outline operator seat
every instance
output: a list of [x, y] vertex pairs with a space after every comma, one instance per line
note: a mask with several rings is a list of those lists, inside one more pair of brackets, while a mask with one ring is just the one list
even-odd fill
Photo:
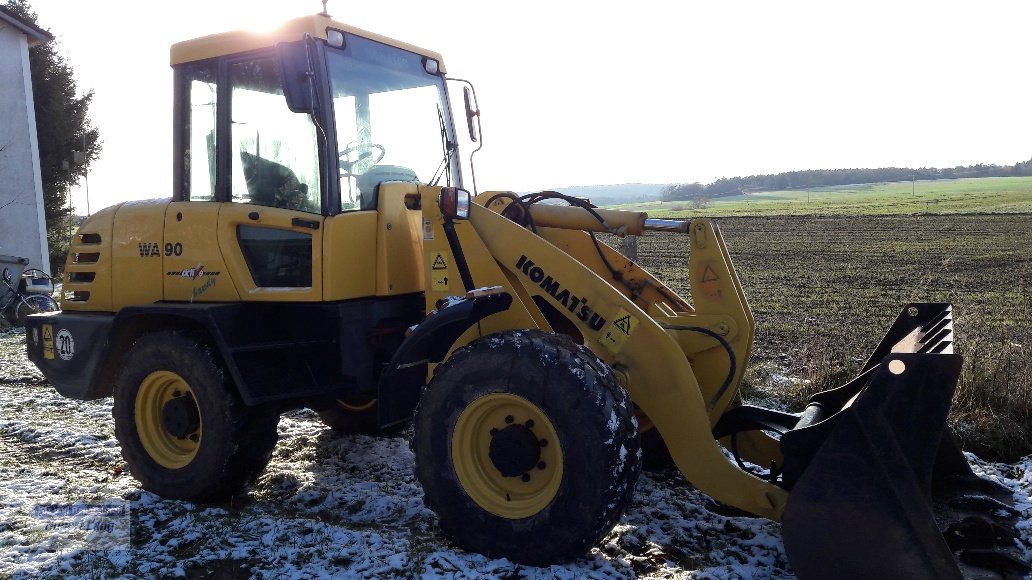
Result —
[[301, 210], [305, 209], [307, 198], [307, 184], [301, 183], [294, 172], [286, 166], [268, 159], [265, 159], [245, 151], [240, 152], [246, 186], [251, 203], [265, 206]]
[[417, 175], [412, 169], [406, 167], [393, 165], [375, 165], [355, 179], [360, 195], [362, 210], [375, 210], [378, 205], [378, 186], [383, 182], [419, 182]]

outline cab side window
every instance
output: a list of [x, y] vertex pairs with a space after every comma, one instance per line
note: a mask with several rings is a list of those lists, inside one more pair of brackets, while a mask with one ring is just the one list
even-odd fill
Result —
[[282, 92], [279, 69], [274, 57], [267, 56], [229, 63], [229, 77], [231, 92], [231, 136], [229, 141], [232, 171], [232, 200], [238, 202], [316, 213], [322, 213], [318, 147], [316, 129], [308, 115], [290, 112]]
[[183, 158], [188, 198], [193, 201], [211, 201], [215, 200], [216, 176], [216, 126], [217, 104], [217, 67], [214, 61], [186, 64], [183, 69], [184, 94], [188, 100], [184, 122], [186, 145]]

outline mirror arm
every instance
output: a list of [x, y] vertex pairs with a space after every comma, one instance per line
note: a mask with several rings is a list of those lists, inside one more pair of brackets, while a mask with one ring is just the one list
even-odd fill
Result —
[[[479, 145], [470, 154], [470, 173], [473, 183], [473, 190], [475, 195], [478, 191], [473, 156], [483, 148], [483, 136], [482, 127], [480, 123], [480, 111], [478, 106], [475, 112], [472, 109], [472, 104], [469, 98], [471, 92], [473, 102], [478, 102], [476, 95], [475, 88], [471, 82], [465, 79], [446, 77], [445, 80], [459, 82], [464, 85], [464, 94], [465, 108], [467, 120], [467, 127], [470, 133], [471, 140]], [[477, 119], [476, 128], [476, 135], [474, 131], [473, 121], [475, 117]]]

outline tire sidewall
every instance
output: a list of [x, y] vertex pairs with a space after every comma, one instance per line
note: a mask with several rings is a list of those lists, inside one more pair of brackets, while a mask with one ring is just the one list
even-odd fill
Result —
[[[431, 506], [440, 516], [442, 529], [470, 548], [493, 556], [502, 555], [527, 564], [548, 564], [583, 554], [613, 526], [627, 505], [640, 469], [639, 441], [628, 395], [614, 383], [611, 373], [590, 351], [563, 338], [541, 332], [528, 331], [484, 338], [457, 352], [434, 378], [418, 409], [413, 446], [417, 456], [417, 471]], [[454, 468], [452, 440], [459, 417], [476, 399], [496, 393], [514, 393], [538, 407], [550, 419], [562, 449], [564, 469], [558, 491], [548, 506], [527, 518], [511, 519], [492, 514], [475, 503], [463, 489]], [[431, 466], [420, 458], [448, 458]], [[519, 545], [518, 554], [507, 550]]]
[[[115, 385], [114, 394], [116, 434], [122, 446], [122, 453], [131, 466], [132, 475], [146, 488], [166, 497], [190, 498], [198, 494], [196, 490], [204, 485], [223, 458], [233, 453], [235, 445], [230, 420], [236, 409], [227, 409], [225, 403], [229, 394], [223, 370], [215, 362], [209, 348], [183, 336], [171, 333], [144, 336], [130, 351], [126, 364]], [[143, 380], [153, 372], [163, 370], [175, 372], [190, 386], [201, 416], [202, 432], [197, 454], [190, 463], [180, 469], [170, 469], [156, 462], [145, 449], [140, 438], [135, 419], [136, 400]]]

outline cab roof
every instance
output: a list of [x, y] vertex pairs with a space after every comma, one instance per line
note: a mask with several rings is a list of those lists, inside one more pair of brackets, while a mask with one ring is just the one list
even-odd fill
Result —
[[272, 47], [281, 42], [291, 42], [300, 40], [306, 32], [314, 38], [327, 40], [327, 29], [333, 29], [359, 36], [406, 50], [437, 60], [441, 73], [446, 72], [442, 58], [439, 53], [425, 49], [338, 22], [323, 14], [317, 14], [296, 18], [288, 21], [273, 31], [262, 32], [246, 31], [233, 31], [206, 36], [173, 44], [170, 51], [171, 65], [175, 65], [264, 48]]

